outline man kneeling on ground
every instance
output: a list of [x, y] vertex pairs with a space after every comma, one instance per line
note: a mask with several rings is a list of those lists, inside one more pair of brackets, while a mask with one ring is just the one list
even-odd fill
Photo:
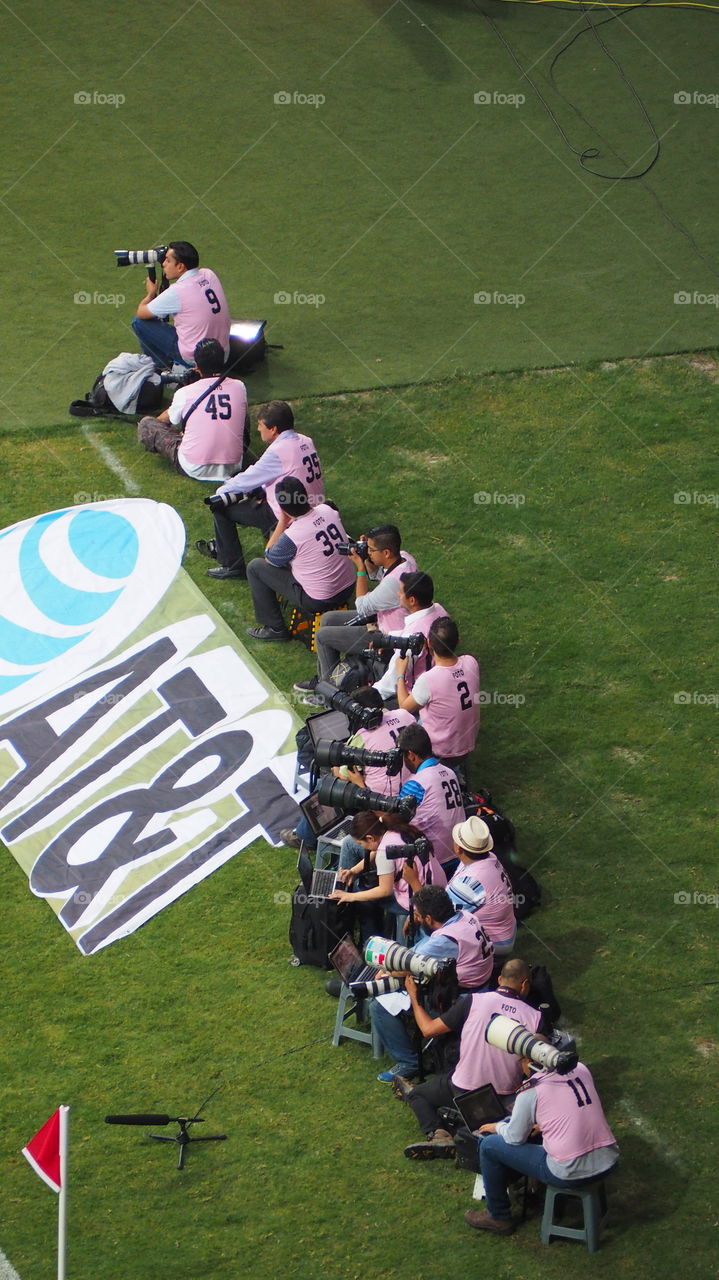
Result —
[[226, 365], [221, 342], [207, 337], [197, 344], [194, 352], [195, 366], [201, 375], [200, 380], [177, 390], [169, 407], [156, 417], [144, 416], [138, 424], [138, 442], [149, 452], [159, 453], [170, 461], [179, 473], [197, 480], [215, 482], [223, 481], [240, 471], [249, 432], [249, 425], [246, 388], [240, 380], [221, 378]]

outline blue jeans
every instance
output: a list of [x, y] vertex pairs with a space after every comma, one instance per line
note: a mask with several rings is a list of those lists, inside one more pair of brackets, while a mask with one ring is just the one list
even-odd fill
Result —
[[511, 1207], [507, 1192], [509, 1169], [528, 1175], [545, 1184], [560, 1188], [575, 1189], [589, 1180], [570, 1180], [557, 1178], [548, 1168], [546, 1151], [541, 1143], [508, 1144], [498, 1133], [478, 1138], [480, 1166], [485, 1188], [487, 1209], [491, 1217], [498, 1219], [507, 1219], [511, 1217]]
[[308, 819], [303, 815], [296, 824], [295, 829], [295, 833], [304, 844], [306, 848], [316, 849], [317, 845], [317, 838], [312, 829]]
[[396, 1064], [401, 1068], [400, 1074], [413, 1075], [418, 1072], [418, 1056], [409, 1034], [401, 1017], [388, 1012], [375, 998], [370, 1003], [370, 1014], [372, 1023], [379, 1035], [383, 1045]]
[[[395, 901], [393, 897], [376, 899], [356, 904], [357, 917], [359, 926], [360, 942], [362, 946], [374, 935], [381, 932], [382, 912]], [[339, 856], [339, 869], [348, 869], [356, 865], [365, 858], [366, 849], [349, 835], [343, 838]], [[359, 887], [354, 879], [351, 885], [346, 887], [349, 892], [356, 891]]]
[[175, 326], [157, 319], [147, 320], [134, 316], [131, 326], [139, 341], [142, 352], [151, 357], [159, 369], [171, 368], [174, 363], [179, 363], [191, 368], [180, 354]]

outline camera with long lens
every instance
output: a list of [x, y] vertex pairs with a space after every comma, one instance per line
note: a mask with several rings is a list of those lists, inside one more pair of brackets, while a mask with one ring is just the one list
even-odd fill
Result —
[[385, 855], [391, 860], [398, 860], [403, 857], [409, 865], [413, 867], [415, 858], [425, 867], [433, 850], [432, 842], [425, 836], [421, 835], [414, 841], [388, 847], [384, 849]]
[[315, 691], [323, 700], [326, 706], [345, 713], [353, 726], [370, 730], [377, 728], [382, 723], [383, 712], [381, 708], [367, 708], [354, 701], [352, 697], [342, 692], [326, 681], [319, 681]]
[[148, 266], [161, 265], [164, 261], [168, 246], [160, 245], [152, 249], [140, 251], [122, 250], [114, 250], [117, 267], [126, 267], [135, 265]]
[[502, 1014], [494, 1014], [490, 1020], [485, 1032], [485, 1039], [489, 1044], [520, 1057], [527, 1057], [538, 1066], [552, 1070], [563, 1076], [575, 1068], [578, 1061], [578, 1054], [575, 1048], [559, 1048], [540, 1040], [523, 1024]]
[[[372, 936], [365, 945], [365, 959], [368, 964], [396, 972], [411, 974], [420, 985], [429, 981], [455, 962], [451, 960], [417, 954], [414, 950], [392, 941], [378, 936]], [[352, 993], [362, 998], [380, 995], [403, 989], [403, 979], [386, 975], [364, 982], [352, 984]]]
[[340, 741], [321, 740], [315, 747], [315, 760], [319, 767], [338, 766], [357, 766], [362, 769], [368, 766], [373, 767], [385, 768], [388, 776], [393, 777], [400, 773], [403, 762], [403, 754], [399, 748], [383, 751], [351, 747]]
[[399, 651], [401, 657], [405, 657], [410, 653], [415, 656], [421, 653], [425, 644], [425, 636], [421, 633], [415, 633], [406, 636], [386, 634], [379, 632], [373, 632], [368, 635], [367, 640], [368, 647], [367, 656], [371, 656], [378, 650]]
[[367, 559], [369, 552], [367, 540], [362, 539], [358, 541], [348, 538], [346, 542], [340, 542], [336, 544], [336, 550], [340, 555], [348, 557], [355, 551], [363, 561]]
[[408, 821], [413, 817], [417, 806], [416, 797], [410, 795], [402, 797], [391, 797], [354, 784], [350, 782], [345, 782], [327, 775], [320, 782], [317, 794], [319, 804], [337, 808], [347, 813], [357, 813], [367, 811], [394, 813]]

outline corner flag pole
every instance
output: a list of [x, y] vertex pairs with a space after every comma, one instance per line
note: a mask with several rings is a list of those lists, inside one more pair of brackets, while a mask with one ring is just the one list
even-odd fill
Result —
[[69, 1106], [61, 1105], [59, 1109], [60, 1115], [60, 1188], [58, 1200], [58, 1261], [57, 1274], [58, 1280], [65, 1280], [66, 1274], [66, 1238], [67, 1216], [68, 1170]]

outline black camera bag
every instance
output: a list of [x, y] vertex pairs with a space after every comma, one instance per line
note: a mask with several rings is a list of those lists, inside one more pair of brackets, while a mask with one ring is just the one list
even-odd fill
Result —
[[293, 950], [295, 963], [317, 967], [326, 970], [330, 968], [329, 954], [347, 932], [351, 932], [353, 917], [353, 905], [324, 898], [311, 898], [303, 884], [299, 884], [292, 894], [291, 919], [289, 929], [289, 940]]

